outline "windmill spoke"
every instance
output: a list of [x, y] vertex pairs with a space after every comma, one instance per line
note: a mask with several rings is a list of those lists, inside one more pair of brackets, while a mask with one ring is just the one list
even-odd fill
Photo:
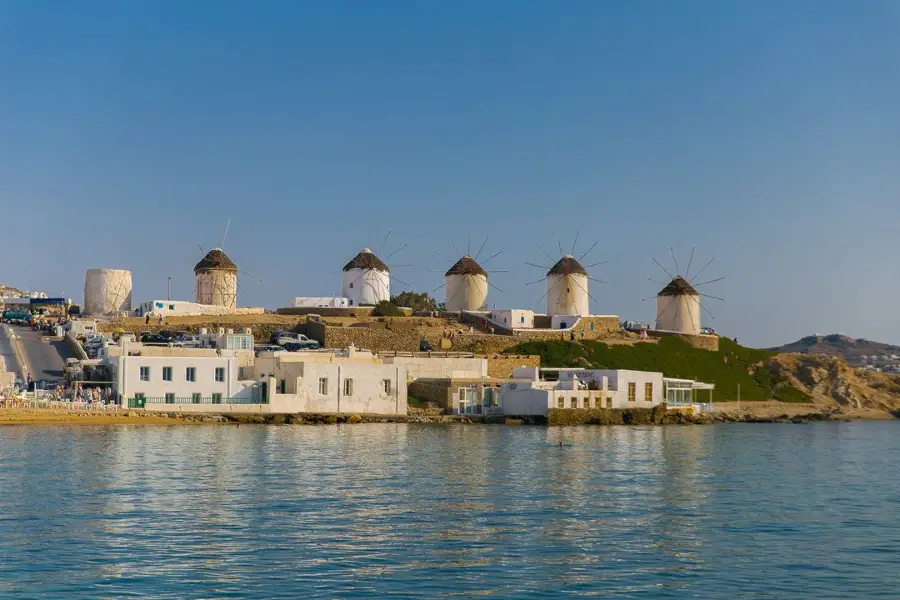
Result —
[[434, 253], [435, 254], [446, 261], [452, 265], [455, 262], [436, 251], [433, 251]]
[[576, 279], [572, 277], [569, 277], [569, 280], [574, 281], [585, 294], [592, 300], [596, 303], [599, 303], [582, 284]]
[[725, 299], [720, 297], [710, 295], [698, 292], [700, 296], [718, 300], [721, 301], [725, 301]]
[[487, 235], [475, 255], [474, 258], [476, 260], [484, 248], [485, 245], [488, 239]]
[[550, 270], [548, 269], [551, 267], [548, 267], [540, 265], [534, 263], [527, 262], [525, 263], [528, 267], [529, 266], [537, 268]]
[[506, 270], [486, 270], [487, 273], [507, 273], [510, 271]]
[[579, 232], [576, 231], [576, 233], [572, 246], [570, 253], [570, 255], [574, 255], [575, 248], [578, 240]]
[[590, 277], [587, 278], [591, 281], [592, 281], [603, 284], [607, 284], [610, 282], [606, 281], [597, 279]]
[[471, 255], [471, 231], [468, 235], [467, 242], [467, 250], [466, 255]]
[[606, 261], [602, 261], [588, 265], [584, 267], [586, 269], [601, 265], [608, 264], [609, 260], [604, 260]]
[[680, 274], [680, 269], [678, 265], [676, 256], [675, 255], [673, 247], [670, 246], [670, 252], [672, 256], [674, 265], [675, 265], [677, 274]]
[[435, 288], [429, 292], [431, 294], [445, 287], [446, 286], [446, 282], [443, 284], [442, 284], [436, 288]]
[[674, 279], [675, 277], [664, 267], [654, 258], [653, 257], [653, 262], [667, 274], [670, 278]]
[[383, 239], [383, 240], [379, 247], [378, 252], [380, 254], [384, 248], [385, 245], [393, 230], [389, 230]]
[[708, 314], [711, 318], [715, 320], [715, 316], [707, 309], [701, 304], [700, 305], [701, 309]]
[[498, 256], [503, 253], [503, 250], [501, 250], [484, 261], [482, 262], [482, 266], [494, 258]]
[[[691, 302], [687, 302], [687, 307], [691, 320], [690, 322], [693, 327], [694, 320], [694, 317], [693, 312], [691, 306]], [[698, 305], [700, 304], [698, 300]], [[698, 319], [698, 324], [699, 322], [699, 317]], [[698, 317], [700, 316], [699, 314]]]
[[388, 260], [393, 256], [408, 246], [408, 244], [403, 244], [396, 250], [386, 257], [385, 260]]
[[410, 284], [409, 284], [404, 281], [392, 276], [391, 281], [395, 281], [408, 288], [408, 289], [412, 289], [411, 288]]
[[690, 281], [692, 283], [694, 279], [696, 279], [704, 270], [713, 262], [714, 258], [711, 258], [704, 266]]
[[694, 246], [692, 249], [690, 256], [689, 262], [684, 277], [687, 279], [689, 276], [689, 274], [696, 247]]
[[538, 248], [542, 252], [552, 261], [556, 262], [556, 259], [555, 259], [547, 252], [541, 247], [537, 244], [535, 244]]
[[726, 276], [722, 276], [724, 277], [721, 277], [703, 282], [702, 283], [694, 284], [693, 285], [695, 288], [698, 287], [709, 284], [713, 283], [726, 279]]
[[565, 255], [561, 245], [561, 238], [557, 237], [558, 247], [560, 254], [561, 257]]
[[488, 281], [488, 285], [501, 292], [503, 292], [503, 289], [502, 289]]
[[542, 282], [546, 281], [545, 277], [540, 279], [536, 280], [525, 284], [526, 287], [532, 285]]
[[577, 260], [580, 262], [583, 259], [595, 248], [598, 243], [599, 242], [595, 241]]
[[667, 285], [666, 283], [660, 282], [656, 280], [646, 277], [642, 277], [642, 279], [661, 285]]

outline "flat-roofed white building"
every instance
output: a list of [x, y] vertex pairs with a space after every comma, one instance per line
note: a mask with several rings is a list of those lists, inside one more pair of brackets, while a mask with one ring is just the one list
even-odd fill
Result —
[[294, 297], [292, 305], [295, 308], [348, 308], [350, 305], [349, 298], [343, 297]]

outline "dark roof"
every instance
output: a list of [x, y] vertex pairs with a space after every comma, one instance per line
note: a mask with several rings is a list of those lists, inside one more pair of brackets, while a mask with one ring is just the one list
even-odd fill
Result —
[[219, 248], [214, 248], [207, 253], [202, 260], [195, 265], [194, 269], [194, 273], [205, 270], [225, 270], [236, 271], [238, 270], [234, 262]]
[[659, 292], [658, 296], [672, 296], [691, 295], [700, 296], [697, 291], [689, 282], [679, 275], [673, 279]]
[[445, 276], [456, 275], [483, 275], [487, 277], [486, 271], [470, 256], [466, 254], [453, 265], [445, 274]]
[[390, 268], [369, 249], [365, 248], [343, 267], [343, 271], [349, 271], [354, 269], [369, 270], [376, 270], [388, 273], [390, 272]]
[[575, 258], [570, 255], [567, 255], [562, 258], [547, 272], [547, 276], [554, 275], [568, 275], [577, 274], [587, 276], [588, 274], [584, 268]]

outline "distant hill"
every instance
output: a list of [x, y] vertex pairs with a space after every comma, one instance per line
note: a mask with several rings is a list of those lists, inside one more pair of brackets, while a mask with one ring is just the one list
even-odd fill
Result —
[[892, 345], [859, 338], [854, 338], [839, 334], [831, 334], [829, 335], [816, 335], [804, 337], [798, 341], [769, 349], [771, 351], [785, 353], [821, 354], [843, 358], [852, 364], [864, 362], [893, 362], [897, 359], [891, 360], [891, 356], [900, 356], [900, 346]]

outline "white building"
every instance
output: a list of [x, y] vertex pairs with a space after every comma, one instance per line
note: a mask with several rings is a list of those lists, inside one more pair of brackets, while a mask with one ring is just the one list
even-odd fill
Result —
[[294, 297], [292, 306], [295, 308], [345, 308], [349, 307], [350, 299], [343, 297]]
[[342, 296], [348, 298], [349, 306], [376, 305], [382, 301], [390, 300], [390, 268], [383, 262], [368, 248], [365, 248], [343, 267], [342, 274]]
[[249, 371], [244, 368], [244, 374], [252, 373], [252, 379], [269, 378], [268, 394], [272, 412], [349, 413], [393, 415], [407, 413], [407, 370], [405, 365], [387, 362], [367, 351], [361, 351], [351, 348], [335, 352], [304, 352], [298, 353], [282, 352], [262, 353]]
[[[522, 367], [514, 370], [513, 379], [520, 380], [504, 384], [500, 391], [502, 411], [508, 415], [534, 415], [547, 416], [549, 409], [610, 409], [651, 408], [663, 403], [669, 396], [668, 408], [680, 408], [691, 407], [697, 403], [696, 390], [707, 390], [710, 394], [714, 386], [688, 380], [663, 378], [663, 373], [626, 370], [540, 369], [533, 367]], [[541, 371], [557, 371], [560, 378], [556, 381], [548, 381], [540, 378]]]
[[501, 326], [511, 329], [533, 329], [535, 313], [533, 311], [524, 309], [498, 309], [490, 311], [487, 315], [488, 319]]
[[656, 326], [658, 330], [669, 331], [687, 334], [699, 334], [701, 327], [701, 314], [700, 296], [697, 291], [689, 282], [679, 275], [677, 276], [662, 289], [657, 296], [657, 307]]
[[264, 397], [262, 388], [254, 381], [238, 381], [239, 370], [237, 355], [226, 351], [153, 347], [123, 340], [114, 356], [112, 352], [103, 361], [110, 369], [119, 397], [124, 405], [141, 406], [146, 403], [167, 405], [196, 404], [220, 405], [238, 402], [245, 403]]
[[231, 315], [264, 314], [264, 308], [238, 308], [231, 306], [214, 305], [175, 300], [152, 300], [141, 303], [133, 312], [138, 316], [143, 317], [148, 315], [154, 317], [215, 315]]
[[546, 278], [547, 286], [547, 315], [551, 316], [562, 315], [589, 315], [588, 273], [582, 265], [572, 255], [565, 255], [547, 272]]

